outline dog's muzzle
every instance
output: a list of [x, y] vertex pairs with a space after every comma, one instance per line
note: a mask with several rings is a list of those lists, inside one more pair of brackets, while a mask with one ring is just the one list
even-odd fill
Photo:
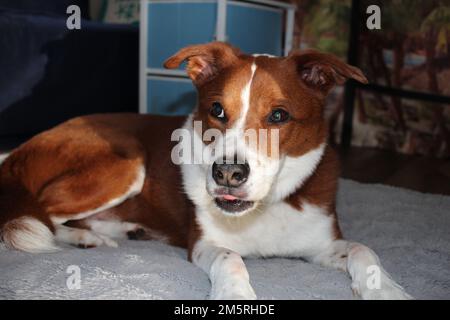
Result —
[[248, 163], [238, 164], [219, 163], [215, 162], [212, 167], [212, 176], [217, 185], [223, 190], [227, 190], [227, 192], [222, 192], [219, 196], [215, 198], [215, 202], [218, 207], [227, 212], [235, 214], [249, 209], [255, 205], [253, 201], [242, 200], [237, 196], [238, 192], [236, 192], [248, 179], [250, 172], [250, 168]]

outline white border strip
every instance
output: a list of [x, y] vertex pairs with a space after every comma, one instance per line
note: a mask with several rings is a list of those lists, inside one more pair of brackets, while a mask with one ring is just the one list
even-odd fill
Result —
[[217, 15], [215, 40], [220, 41], [227, 41], [226, 29], [227, 9], [227, 0], [217, 0]]
[[178, 82], [182, 82], [191, 83], [191, 80], [188, 78], [179, 78], [169, 77], [157, 75], [148, 75], [147, 80], [156, 80], [167, 81]]
[[147, 68], [147, 75], [153, 74], [156, 75], [175, 76], [181, 77], [188, 78], [188, 77], [185, 70], [174, 69], [169, 69], [151, 68]]
[[240, 7], [255, 8], [259, 10], [261, 10], [279, 13], [283, 13], [285, 10], [282, 8], [275, 8], [270, 6], [259, 4], [242, 1], [231, 0], [231, 1], [227, 2], [231, 5]]
[[295, 7], [295, 5], [290, 4], [282, 2], [270, 0], [240, 0], [246, 2], [250, 2], [268, 5], [271, 6], [283, 8], [288, 9], [294, 9]]
[[292, 8], [287, 10], [286, 15], [285, 36], [284, 51], [284, 55], [287, 56], [292, 49], [293, 45], [293, 35], [294, 31], [295, 15], [295, 9]]
[[[241, 2], [249, 2], [276, 7], [287, 9], [295, 9], [295, 5], [287, 3], [277, 1], [269, 0], [238, 0]], [[214, 3], [222, 0], [147, 0], [148, 3]]]
[[139, 62], [140, 60], [139, 67], [139, 113], [143, 114], [148, 113], [147, 106], [147, 94], [148, 96], [147, 87], [147, 61], [148, 45], [147, 41], [148, 37], [148, 0], [140, 0], [140, 35]]

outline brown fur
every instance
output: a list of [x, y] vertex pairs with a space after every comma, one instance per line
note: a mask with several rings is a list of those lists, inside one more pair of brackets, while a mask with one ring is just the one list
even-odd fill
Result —
[[[190, 257], [194, 243], [201, 236], [201, 231], [195, 220], [193, 204], [188, 200], [183, 190], [179, 168], [172, 163], [170, 156], [173, 145], [170, 141], [171, 133], [182, 125], [185, 119], [143, 115], [122, 114], [118, 115], [93, 115], [74, 119], [35, 137], [15, 150], [0, 168], [0, 230], [9, 221], [27, 215], [38, 219], [54, 230], [50, 217], [75, 218], [77, 213], [95, 209], [124, 194], [136, 178], [138, 167], [145, 165], [146, 177], [142, 192], [136, 196], [113, 208], [97, 214], [105, 218], [118, 218], [124, 221], [138, 223], [167, 237], [170, 244], [188, 248]], [[257, 69], [253, 80], [250, 101], [251, 107], [245, 123], [247, 128], [262, 129], [280, 128], [280, 153], [294, 157], [300, 156], [317, 147], [326, 140], [327, 128], [323, 115], [325, 97], [333, 86], [345, 78], [353, 78], [364, 83], [365, 79], [360, 70], [349, 66], [332, 56], [314, 51], [296, 52], [285, 58], [254, 57], [242, 54], [239, 50], [223, 43], [186, 47], [166, 61], [165, 66], [169, 68], [177, 68], [184, 60], [188, 61], [187, 71], [199, 92], [198, 108], [193, 119], [203, 121], [203, 129], [216, 128], [222, 131], [232, 126], [240, 115], [242, 87], [249, 81], [252, 62], [257, 64]], [[336, 155], [327, 147], [324, 157], [314, 173], [304, 185], [284, 200], [299, 210], [304, 201], [325, 207], [331, 215], [335, 215], [335, 200], [338, 172]], [[283, 108], [291, 114], [291, 120], [284, 124], [275, 125], [267, 122], [267, 118], [273, 108]], [[223, 124], [208, 113], [214, 101], [222, 102], [229, 121]], [[341, 236], [336, 219], [335, 230], [336, 239]], [[83, 228], [83, 220], [71, 224]]]

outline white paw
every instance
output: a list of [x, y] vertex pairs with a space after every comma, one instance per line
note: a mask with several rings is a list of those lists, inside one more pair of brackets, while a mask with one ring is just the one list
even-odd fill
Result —
[[364, 300], [410, 300], [414, 298], [406, 293], [402, 287], [390, 279], [386, 279], [381, 282], [380, 287], [371, 289], [366, 286], [359, 288], [358, 284], [354, 282], [351, 286], [354, 294], [361, 297]]
[[116, 242], [108, 237], [103, 235], [99, 234], [86, 230], [82, 230], [80, 233], [77, 244], [78, 247], [83, 248], [90, 248], [105, 245], [105, 246], [117, 248], [118, 246], [117, 242]]
[[118, 247], [118, 243], [110, 238], [106, 236], [98, 234], [96, 235], [104, 242], [101, 244], [107, 245], [105, 246], [116, 248]]
[[255, 293], [249, 282], [245, 281], [233, 281], [218, 288], [213, 287], [211, 291], [210, 298], [212, 300], [256, 300], [257, 298]]
[[56, 240], [77, 246], [81, 248], [91, 248], [99, 246], [105, 245], [109, 247], [118, 247], [118, 245], [115, 241], [104, 235], [85, 229], [72, 228], [65, 226], [61, 225], [57, 225], [55, 228], [55, 234]]

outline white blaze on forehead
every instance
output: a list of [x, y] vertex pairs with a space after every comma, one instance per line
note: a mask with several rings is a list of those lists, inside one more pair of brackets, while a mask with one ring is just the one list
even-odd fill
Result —
[[254, 57], [265, 57], [272, 58], [276, 58], [277, 56], [269, 54], [253, 54]]
[[242, 101], [241, 111], [239, 119], [237, 119], [236, 123], [233, 127], [239, 131], [243, 129], [245, 122], [246, 117], [250, 107], [250, 97], [251, 87], [255, 72], [257, 68], [256, 64], [254, 61], [251, 67], [251, 74], [250, 78], [248, 82], [243, 89], [241, 93], [241, 103]]

